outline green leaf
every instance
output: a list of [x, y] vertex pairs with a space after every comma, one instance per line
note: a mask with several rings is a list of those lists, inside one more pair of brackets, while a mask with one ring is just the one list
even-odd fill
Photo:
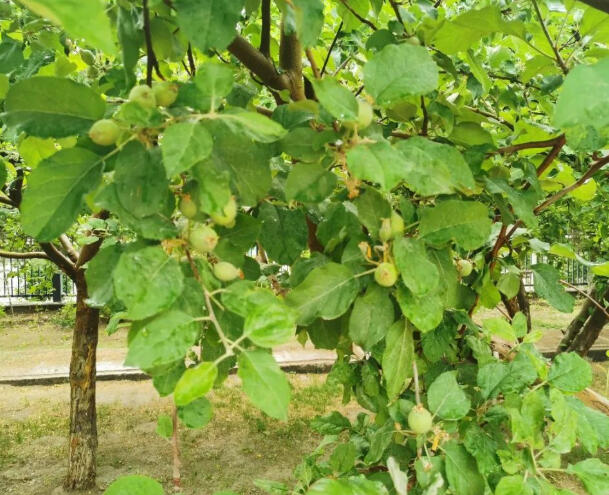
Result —
[[333, 191], [337, 183], [337, 175], [316, 164], [297, 164], [291, 170], [288, 176], [285, 186], [285, 194], [288, 201], [296, 201], [304, 203], [319, 203], [329, 196]]
[[554, 360], [549, 370], [548, 381], [555, 387], [565, 392], [574, 393], [579, 392], [588, 387], [592, 384], [592, 371], [590, 365], [580, 356], [574, 352], [568, 353], [560, 353]]
[[181, 422], [189, 428], [194, 429], [202, 428], [207, 425], [212, 418], [213, 415], [212, 406], [209, 400], [205, 396], [191, 402], [187, 406], [178, 407], [178, 416]]
[[395, 45], [391, 44], [387, 46], [373, 57], [364, 67], [364, 77], [366, 89], [379, 105], [386, 106], [399, 101], [409, 96], [426, 94], [436, 89], [438, 85], [438, 68], [426, 48], [407, 44]]
[[23, 5], [35, 13], [48, 19], [55, 24], [63, 28], [75, 39], [82, 38], [90, 45], [103, 51], [108, 55], [114, 55], [116, 51], [110, 21], [105, 11], [108, 5], [102, 0], [88, 0], [84, 2], [80, 0], [22, 0]]
[[513, 328], [511, 324], [502, 317], [498, 317], [496, 318], [491, 318], [483, 320], [483, 328], [492, 336], [496, 336], [508, 342], [513, 344], [517, 342], [517, 337]]
[[400, 320], [390, 327], [386, 337], [386, 344], [382, 359], [383, 375], [385, 379], [388, 398], [392, 400], [401, 394], [406, 385], [406, 380], [412, 376], [413, 372], [412, 366], [415, 354], [414, 348], [413, 331], [412, 327], [402, 320]]
[[104, 495], [165, 495], [162, 487], [159, 483], [152, 479], [144, 476], [134, 475], [129, 476], [125, 476], [113, 482], [104, 493]]
[[452, 490], [460, 495], [484, 495], [485, 491], [485, 485], [484, 480], [478, 470], [475, 459], [467, 452], [463, 446], [452, 440], [443, 445], [443, 447], [446, 457], [445, 462], [447, 479]]
[[133, 141], [127, 144], [118, 155], [116, 160], [114, 178], [117, 198], [123, 208], [136, 218], [144, 218], [160, 212], [164, 209], [164, 204], [169, 192], [169, 187], [158, 150], [147, 150], [142, 143]]
[[352, 340], [366, 350], [371, 351], [374, 345], [383, 339], [394, 321], [394, 307], [389, 295], [389, 291], [376, 284], [369, 286], [365, 294], [358, 297], [355, 301], [349, 320], [349, 335]]
[[441, 194], [450, 194], [456, 192], [469, 192], [474, 189], [475, 185], [472, 173], [462, 154], [455, 147], [445, 144], [437, 143], [423, 137], [415, 137], [398, 142], [396, 148], [405, 157], [403, 176], [409, 188], [419, 194], [426, 196]]
[[15, 128], [16, 132], [25, 132], [30, 135], [44, 138], [51, 137], [60, 138], [83, 133], [88, 130], [95, 121], [103, 118], [105, 110], [105, 104], [103, 100], [96, 92], [89, 88], [68, 79], [49, 77], [35, 77], [17, 82], [10, 89], [5, 99], [3, 119], [7, 126]]
[[232, 69], [223, 64], [212, 62], [208, 62], [200, 66], [194, 79], [196, 86], [200, 93], [197, 103], [203, 111], [214, 111], [219, 107], [221, 102], [230, 92], [234, 85], [234, 79], [235, 75]]
[[512, 476], [505, 476], [501, 478], [495, 490], [495, 495], [533, 495], [532, 489], [525, 483], [524, 477], [517, 475]]
[[283, 301], [275, 298], [271, 304], [258, 305], [255, 309], [247, 314], [244, 325], [244, 334], [255, 344], [261, 347], [266, 347], [270, 348], [287, 343], [294, 337], [296, 330], [296, 316], [291, 308], [288, 308]]
[[609, 103], [606, 98], [597, 98], [601, 94], [606, 94], [609, 89], [609, 59], [604, 59], [593, 65], [579, 65], [574, 68], [565, 79], [554, 113], [553, 125], [566, 131], [567, 141], [571, 147], [584, 151], [593, 151], [604, 147], [609, 141]]
[[396, 265], [404, 283], [416, 297], [424, 296], [437, 288], [439, 284], [439, 272], [437, 267], [429, 258], [427, 254], [424, 242], [419, 239], [407, 238], [397, 238], [393, 244], [393, 253]]
[[288, 409], [291, 393], [289, 383], [270, 353], [260, 350], [242, 352], [238, 359], [238, 374], [243, 383], [243, 389], [253, 404], [271, 417], [286, 421], [288, 416]]
[[346, 478], [337, 479], [323, 478], [312, 485], [306, 493], [309, 495], [388, 495], [388, 491], [382, 483], [375, 481], [371, 481], [364, 478]]
[[284, 29], [287, 34], [296, 33], [299, 40], [304, 48], [316, 45], [322, 30], [324, 21], [324, 4], [322, 0], [292, 0], [289, 2], [283, 0], [278, 4], [282, 5], [282, 8], [286, 14], [284, 21]]
[[213, 141], [211, 136], [207, 129], [200, 124], [196, 123], [183, 122], [174, 124], [168, 127], [164, 133], [161, 142], [161, 147], [163, 158], [163, 163], [168, 179], [180, 173], [188, 170], [197, 163], [207, 158], [211, 153], [213, 146]]
[[428, 404], [431, 412], [441, 418], [447, 420], [457, 420], [462, 418], [467, 415], [471, 407], [471, 401], [456, 380], [456, 372], [448, 371], [437, 377], [428, 389]]
[[87, 293], [88, 295], [87, 304], [92, 307], [102, 307], [110, 301], [114, 294], [112, 274], [120, 258], [122, 251], [121, 245], [116, 244], [101, 249], [88, 264], [85, 274], [87, 285]]
[[359, 291], [359, 285], [352, 272], [348, 267], [335, 263], [328, 263], [311, 271], [304, 281], [290, 292], [286, 298], [286, 303], [298, 311], [298, 324], [303, 325], [310, 323], [317, 317], [329, 320], [336, 319], [347, 311]]
[[380, 141], [376, 143], [364, 143], [356, 146], [347, 152], [347, 164], [350, 170], [357, 178], [377, 183], [385, 190], [391, 190], [404, 179], [405, 159], [399, 152], [386, 141]]
[[357, 447], [351, 442], [339, 444], [332, 453], [329, 462], [330, 467], [336, 472], [343, 473], [349, 472], [354, 466], [358, 455]]
[[524, 31], [522, 23], [515, 21], [509, 22], [502, 19], [500, 7], [496, 6], [490, 6], [477, 10], [469, 10], [457, 17], [444, 23], [437, 32], [433, 40], [436, 47], [445, 54], [454, 54], [460, 51], [465, 51], [472, 45], [477, 42], [483, 37], [496, 32], [519, 35]]
[[114, 286], [116, 295], [127, 307], [129, 318], [137, 320], [149, 317], [169, 308], [183, 291], [183, 275], [178, 263], [175, 259], [168, 257], [160, 246], [151, 246], [140, 249], [130, 249], [123, 253], [113, 273]]
[[609, 491], [609, 467], [598, 459], [596, 458], [590, 458], [573, 465], [569, 465], [567, 470], [578, 477], [584, 485], [587, 491], [591, 495], [606, 495]]
[[260, 212], [258, 218], [262, 223], [260, 235], [260, 242], [270, 258], [282, 264], [291, 264], [300, 257], [301, 253], [307, 248], [308, 234], [308, 229], [305, 216], [302, 210], [298, 209], [293, 210], [268, 203], [264, 203], [260, 208]]
[[265, 143], [272, 143], [281, 139], [289, 132], [279, 124], [267, 117], [256, 112], [247, 112], [243, 111], [238, 113], [223, 113], [218, 116], [223, 122], [237, 134], [244, 134], [256, 142]]
[[23, 64], [24, 60], [22, 44], [13, 40], [9, 37], [6, 37], [0, 44], [0, 74], [8, 74]]
[[177, 11], [177, 22], [184, 34], [201, 52], [206, 52], [211, 49], [222, 51], [232, 42], [236, 35], [236, 25], [240, 18], [241, 12], [245, 5], [245, 0], [176, 0], [174, 4]]
[[163, 414], [158, 417], [156, 432], [159, 436], [166, 438], [170, 438], [173, 433], [173, 424], [172, 419], [167, 415]]
[[150, 370], [156, 367], [173, 364], [179, 359], [183, 360], [188, 350], [194, 343], [199, 334], [199, 328], [190, 315], [179, 311], [168, 311], [141, 325], [137, 325], [130, 333], [128, 354], [125, 360], [125, 365], [138, 367], [144, 370]]
[[217, 366], [213, 363], [203, 362], [195, 367], [186, 369], [179, 381], [177, 383], [174, 392], [174, 401], [177, 406], [185, 406], [197, 399], [207, 394], [211, 389], [218, 375], [218, 371]]
[[477, 249], [486, 243], [491, 232], [492, 221], [489, 215], [488, 207], [478, 201], [447, 200], [437, 203], [435, 207], [427, 207], [422, 210], [420, 220], [420, 235], [429, 243], [440, 246], [453, 241], [462, 248], [468, 250]]
[[85, 149], [79, 148], [71, 148], [60, 151], [41, 162], [37, 168], [32, 171], [28, 178], [28, 186], [24, 193], [21, 209], [21, 218], [24, 232], [42, 242], [49, 242], [70, 228], [82, 210], [84, 196], [98, 185], [102, 176], [103, 161], [99, 156]]
[[256, 143], [229, 129], [224, 123], [217, 121], [206, 122], [206, 126], [215, 140], [211, 156], [199, 164], [201, 170], [215, 168], [220, 172], [228, 172], [234, 185], [239, 193], [240, 205], [253, 205], [265, 197], [272, 183], [272, 179], [269, 164], [272, 155], [271, 150], [267, 145]]
[[396, 294], [398, 302], [402, 311], [406, 318], [414, 324], [416, 328], [422, 332], [427, 332], [433, 330], [442, 322], [444, 311], [444, 302], [438, 293], [433, 293], [420, 297], [415, 296], [408, 288], [400, 285]]
[[564, 288], [560, 283], [561, 276], [557, 269], [550, 265], [544, 264], [538, 264], [531, 266], [534, 276], [534, 287], [537, 295], [547, 300], [553, 307], [562, 312], [569, 313], [573, 311], [575, 300]]
[[352, 92], [331, 77], [327, 77], [323, 79], [314, 81], [313, 86], [315, 90], [315, 94], [324, 108], [336, 119], [342, 121], [358, 121], [358, 103]]

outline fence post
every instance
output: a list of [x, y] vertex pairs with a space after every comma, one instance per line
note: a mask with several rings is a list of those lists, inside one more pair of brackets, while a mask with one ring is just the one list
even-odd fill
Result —
[[54, 273], [52, 277], [52, 285], [53, 289], [52, 296], [53, 302], [61, 303], [62, 299], [62, 283], [61, 278], [62, 278], [60, 273]]

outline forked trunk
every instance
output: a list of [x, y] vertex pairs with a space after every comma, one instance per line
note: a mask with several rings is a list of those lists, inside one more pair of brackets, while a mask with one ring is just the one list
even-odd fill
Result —
[[68, 474], [65, 483], [65, 488], [69, 490], [79, 490], [91, 488], [95, 485], [96, 469], [97, 437], [96, 410], [96, 353], [98, 338], [99, 310], [88, 307], [85, 302], [87, 295], [87, 288], [83, 272], [79, 272], [76, 282], [77, 290], [76, 319], [72, 344], [72, 353], [70, 367], [70, 396], [71, 400]]

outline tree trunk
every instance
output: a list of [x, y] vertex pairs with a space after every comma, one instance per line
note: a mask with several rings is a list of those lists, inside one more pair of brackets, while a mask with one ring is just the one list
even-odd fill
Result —
[[517, 298], [519, 307], [521, 312], [526, 316], [527, 322], [527, 328], [529, 332], [532, 330], [532, 326], [530, 306], [529, 296], [528, 295], [524, 283], [521, 279], [519, 291], [516, 297]]
[[88, 489], [95, 486], [97, 442], [96, 403], [95, 393], [96, 389], [96, 353], [98, 338], [99, 310], [88, 307], [85, 302], [87, 295], [87, 288], [83, 271], [78, 271], [76, 276], [77, 298], [76, 319], [73, 336], [71, 361], [70, 366], [70, 392], [71, 400], [68, 474], [64, 487], [69, 490], [79, 490]]
[[592, 314], [575, 338], [567, 350], [578, 352], [581, 356], [586, 356], [598, 338], [608, 319], [604, 312], [597, 308], [596, 307]]
[[[586, 322], [590, 316], [594, 305], [589, 298], [586, 298], [582, 307], [577, 315], [568, 326], [564, 336], [559, 345], [558, 352], [562, 352], [567, 351], [580, 332]], [[591, 298], [595, 297], [596, 288], [593, 286], [588, 293]]]

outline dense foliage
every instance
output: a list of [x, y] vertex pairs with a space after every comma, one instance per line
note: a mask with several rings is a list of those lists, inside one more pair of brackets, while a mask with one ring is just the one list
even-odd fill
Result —
[[[259, 482], [270, 493], [346, 494], [568, 494], [548, 481], [548, 473], [562, 471], [578, 477], [591, 495], [609, 493], [609, 467], [594, 457], [599, 448], [609, 448], [609, 419], [574, 397], [591, 384], [591, 369], [579, 355], [567, 352], [549, 364], [533, 346], [542, 333], [530, 328], [523, 312], [474, 324], [472, 313], [518, 296], [523, 256], [534, 250], [575, 258], [571, 246], [547, 243], [537, 215], [560, 200], [577, 205], [596, 199], [609, 136], [609, 15], [572, 0], [399, 2], [378, 0], [115, 0], [21, 0], [22, 7], [2, 2], [0, 65], [5, 148], [19, 152], [19, 162], [0, 166], [0, 182], [10, 182], [4, 203], [19, 208], [22, 231], [42, 243], [51, 243], [78, 223], [103, 245], [87, 267], [88, 305], [113, 309], [109, 332], [129, 326], [127, 364], [147, 371], [160, 395], [172, 395], [182, 424], [202, 428], [214, 416], [206, 394], [221, 383], [236, 364], [245, 394], [266, 414], [282, 420], [287, 418], [291, 387], [269, 350], [295, 338], [338, 353], [330, 378], [343, 385], [345, 403], [355, 399], [364, 410], [353, 423], [337, 412], [313, 422], [313, 429], [325, 435], [323, 443], [297, 468], [295, 487]], [[561, 286], [559, 272], [547, 263], [534, 266], [537, 293], [560, 311], [572, 312], [574, 300]], [[161, 494], [161, 486], [142, 477], [128, 477], [114, 483], [106, 493]], [[591, 458], [566, 467], [561, 458], [579, 445]], [[22, 202], [9, 192], [22, 170], [26, 175]], [[609, 266], [597, 252], [591, 269], [600, 276], [609, 275]], [[512, 347], [501, 356], [491, 351], [497, 338]], [[171, 435], [170, 418], [163, 418], [159, 429]], [[354, 345], [364, 350], [365, 359], [353, 360]]]

